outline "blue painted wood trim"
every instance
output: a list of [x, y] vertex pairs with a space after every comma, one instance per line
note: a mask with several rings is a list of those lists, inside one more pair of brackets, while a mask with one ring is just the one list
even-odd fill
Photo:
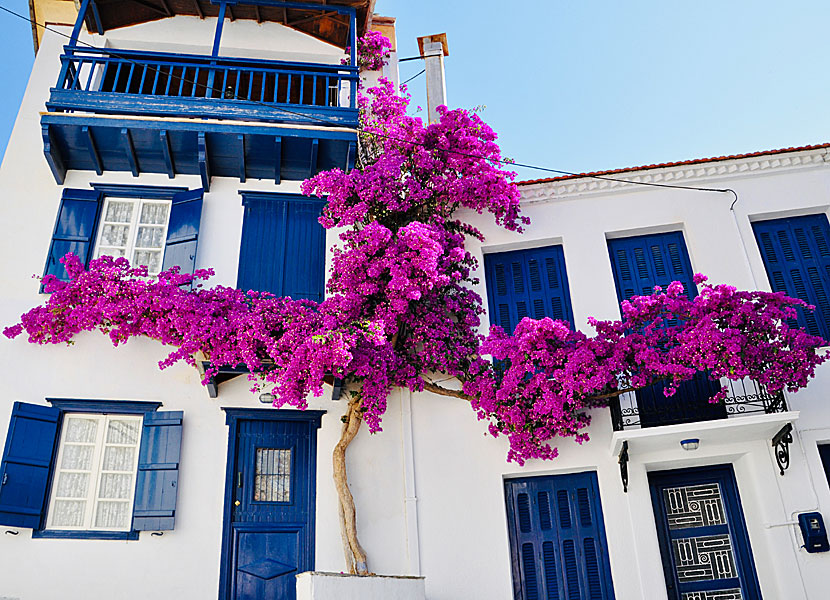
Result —
[[251, 190], [239, 190], [238, 193], [242, 198], [241, 202], [243, 206], [247, 206], [252, 201], [271, 201], [278, 200], [286, 202], [303, 202], [316, 201], [325, 202], [313, 196], [307, 196], [299, 193], [287, 192], [267, 192]]
[[79, 539], [102, 540], [139, 540], [139, 531], [86, 531], [64, 530], [32, 530], [32, 539]]
[[51, 125], [47, 124], [42, 124], [42, 135], [44, 146], [44, 153], [46, 160], [55, 179], [59, 185], [63, 185], [66, 175], [66, 170], [65, 162], [61, 154], [60, 147], [56, 142]]
[[123, 139], [124, 149], [128, 163], [129, 163], [131, 171], [134, 177], [138, 177], [139, 173], [139, 169], [138, 162], [133, 142], [129, 128], [121, 128], [121, 134]]
[[230, 600], [229, 562], [232, 556], [230, 523], [233, 507], [234, 473], [238, 442], [237, 430], [239, 420], [273, 420], [306, 421], [315, 428], [310, 430], [309, 451], [311, 459], [309, 465], [308, 480], [311, 509], [308, 527], [309, 551], [311, 559], [310, 571], [314, 568], [316, 531], [314, 514], [316, 505], [316, 470], [317, 440], [316, 429], [320, 429], [322, 416], [327, 412], [322, 410], [307, 410], [303, 411], [275, 409], [255, 409], [231, 407], [221, 407], [226, 414], [226, 423], [229, 427], [228, 436], [224, 501], [222, 544], [220, 560], [219, 600]]
[[70, 46], [74, 46], [77, 42], [78, 38], [90, 4], [90, 0], [82, 0], [79, 9], [78, 15], [71, 34], [70, 37]]
[[82, 130], [87, 137], [87, 144], [90, 157], [93, 163], [96, 174], [100, 176], [103, 174], [103, 168], [99, 152], [96, 146], [92, 132], [89, 128], [89, 126], [83, 126]]
[[309, 178], [313, 176], [317, 172], [318, 166], [319, 144], [319, 140], [315, 138], [312, 141], [310, 154], [309, 169]]
[[274, 154], [275, 160], [275, 183], [280, 185], [281, 181], [282, 150], [282, 137], [278, 136], [275, 139], [275, 150]]
[[[219, 9], [212, 50], [212, 56], [218, 57], [222, 33], [226, 14], [227, 4], [226, 0], [221, 0], [219, 3]], [[211, 75], [214, 73], [212, 70]]]
[[280, 420], [293, 421], [298, 420], [311, 422], [316, 428], [320, 428], [322, 416], [328, 411], [322, 410], [297, 410], [266, 408], [249, 408], [227, 407], [220, 407], [226, 414], [226, 425], [234, 425], [239, 419], [258, 420]]
[[210, 191], [210, 181], [211, 177], [210, 172], [209, 158], [207, 149], [206, 134], [205, 132], [198, 132], [198, 160], [199, 168], [202, 184], [202, 186], [206, 192]]
[[[301, 2], [286, 0], [242, 0], [239, 4], [269, 7], [305, 9], [317, 9], [329, 12], [337, 12], [341, 14], [356, 14], [356, 10], [354, 7], [342, 6], [312, 2]], [[211, 0], [212, 5], [221, 0]]]
[[94, 21], [95, 19], [97, 33], [100, 35], [105, 35], [105, 30], [103, 26], [99, 11], [95, 0], [91, 0], [91, 5]]
[[46, 401], [63, 412], [80, 412], [114, 414], [141, 414], [149, 412], [155, 412], [162, 406], [161, 402], [154, 401], [116, 400], [100, 400], [65, 398], [46, 398]]
[[69, 90], [52, 88], [49, 100], [46, 104], [48, 111], [83, 111], [122, 115], [141, 115], [183, 117], [195, 117], [302, 124], [324, 126], [356, 127], [358, 123], [358, 110], [352, 107], [336, 107], [275, 103], [262, 104], [248, 101], [219, 98], [202, 98]]
[[249, 135], [261, 135], [274, 136], [277, 132], [282, 138], [289, 137], [327, 139], [352, 141], [356, 139], [356, 130], [340, 129], [326, 130], [322, 129], [310, 130], [299, 128], [275, 126], [223, 123], [173, 121], [151, 120], [123, 118], [104, 118], [92, 115], [77, 115], [57, 113], [41, 115], [42, 126], [63, 125], [82, 126], [86, 125], [103, 127], [177, 131], [197, 131], [209, 133], [227, 133], [236, 134], [243, 131]]
[[346, 172], [350, 171], [354, 168], [356, 160], [357, 148], [356, 142], [350, 142], [348, 148], [346, 163]]
[[246, 181], [245, 149], [245, 138], [244, 134], [240, 134], [237, 136], [238, 144], [239, 177], [241, 183], [245, 183]]
[[160, 130], [159, 136], [162, 149], [163, 157], [167, 174], [170, 179], [174, 178], [176, 173], [174, 159], [171, 150], [169, 138], [167, 130]]
[[114, 196], [126, 198], [144, 198], [149, 199], [172, 200], [175, 195], [189, 190], [187, 187], [179, 186], [160, 186], [129, 184], [112, 184], [92, 183], [90, 187], [106, 196]]

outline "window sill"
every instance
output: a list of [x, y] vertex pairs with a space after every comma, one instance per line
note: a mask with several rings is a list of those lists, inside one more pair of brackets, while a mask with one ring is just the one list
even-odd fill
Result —
[[85, 539], [108, 540], [137, 540], [139, 537], [139, 531], [92, 531], [70, 530], [34, 530], [32, 533], [32, 538], [67, 539]]

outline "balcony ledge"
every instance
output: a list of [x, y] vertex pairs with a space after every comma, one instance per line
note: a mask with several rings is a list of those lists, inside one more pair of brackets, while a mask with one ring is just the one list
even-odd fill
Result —
[[788, 411], [779, 413], [738, 416], [730, 418], [653, 427], [641, 429], [617, 431], [612, 434], [610, 448], [611, 453], [614, 457], [619, 455], [623, 442], [628, 441], [629, 451], [633, 454], [639, 454], [679, 447], [680, 441], [692, 437], [700, 439], [700, 446], [771, 439], [786, 423], [791, 423], [799, 418], [799, 411]]

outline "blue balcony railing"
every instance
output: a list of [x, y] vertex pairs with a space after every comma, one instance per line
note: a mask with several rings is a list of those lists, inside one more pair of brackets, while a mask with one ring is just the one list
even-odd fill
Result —
[[749, 379], [739, 381], [727, 381], [728, 390], [727, 397], [720, 403], [712, 404], [708, 402], [709, 389], [701, 389], [699, 395], [693, 397], [677, 394], [667, 398], [663, 396], [659, 397], [629, 392], [609, 401], [613, 430], [618, 431], [663, 425], [706, 421], [720, 418], [724, 419], [747, 414], [768, 414], [788, 411], [783, 392], [771, 394], [761, 385]]
[[66, 47], [59, 78], [47, 104], [49, 111], [232, 119], [322, 125], [357, 126], [356, 87], [358, 79], [357, 68], [348, 66], [217, 57], [125, 50]]

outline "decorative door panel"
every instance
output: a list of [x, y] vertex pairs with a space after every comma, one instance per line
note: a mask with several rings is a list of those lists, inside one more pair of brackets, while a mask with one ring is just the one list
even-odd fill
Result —
[[712, 467], [651, 473], [649, 478], [669, 598], [679, 600], [755, 600], [761, 597], [740, 502], [731, 466]]
[[518, 600], [605, 600], [614, 598], [602, 513], [595, 472], [565, 475], [532, 477], [507, 480], [505, 485], [514, 587], [514, 598]]
[[314, 513], [316, 446], [316, 432], [321, 414], [318, 410], [308, 412], [265, 410], [247, 411], [261, 418], [244, 418], [246, 411], [237, 408], [243, 417], [228, 416], [231, 429], [226, 497], [227, 501], [220, 600], [293, 600], [296, 595], [296, 574], [313, 569], [314, 543]]

